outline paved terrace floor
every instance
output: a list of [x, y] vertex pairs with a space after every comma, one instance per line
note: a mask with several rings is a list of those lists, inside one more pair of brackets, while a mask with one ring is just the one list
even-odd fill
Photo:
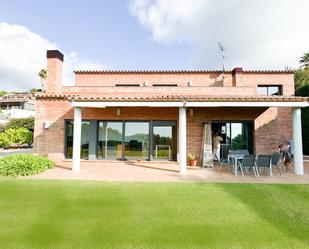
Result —
[[189, 168], [186, 175], [182, 175], [178, 173], [178, 164], [171, 162], [142, 162], [138, 161], [134, 162], [109, 162], [87, 161], [82, 161], [80, 172], [71, 172], [71, 162], [64, 162], [56, 166], [56, 167], [38, 175], [25, 178], [40, 179], [58, 179], [81, 180], [123, 181], [156, 181], [160, 182], [181, 181], [192, 181], [215, 182], [234, 182], [257, 183], [309, 183], [309, 162], [305, 162], [305, 176], [297, 176], [293, 174], [293, 169], [289, 169], [288, 172], [283, 172], [281, 176], [275, 167], [273, 170], [273, 177], [263, 174], [258, 179], [251, 173], [242, 178], [240, 174], [236, 176], [230, 172], [228, 172], [225, 166], [219, 173], [216, 167], [214, 168], [197, 168], [195, 169]]

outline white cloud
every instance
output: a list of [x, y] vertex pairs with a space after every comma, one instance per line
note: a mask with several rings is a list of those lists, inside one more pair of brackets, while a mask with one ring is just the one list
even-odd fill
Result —
[[[15, 90], [20, 91], [24, 91], [34, 87], [39, 88], [40, 84], [38, 73], [41, 68], [46, 68], [46, 50], [51, 49], [58, 49], [58, 46], [23, 26], [4, 23], [0, 23], [0, 90], [6, 90], [11, 91]], [[69, 86], [73, 81], [73, 70], [84, 65], [93, 66], [95, 70], [99, 68], [101, 69], [106, 67], [104, 65], [93, 63], [79, 57], [76, 52], [63, 53], [65, 57], [64, 62], [64, 83]]]
[[194, 52], [190, 58], [193, 68], [220, 68], [221, 62], [217, 42], [223, 42], [227, 55], [227, 64], [229, 68], [236, 66], [242, 66], [246, 68], [282, 69], [288, 65], [297, 68], [299, 58], [304, 52], [309, 50], [308, 16], [309, 0], [231, 0], [227, 1], [221, 0], [130, 0], [129, 9], [132, 15], [136, 17], [141, 25], [152, 34], [153, 39], [160, 43], [174, 43], [189, 42], [194, 48]]

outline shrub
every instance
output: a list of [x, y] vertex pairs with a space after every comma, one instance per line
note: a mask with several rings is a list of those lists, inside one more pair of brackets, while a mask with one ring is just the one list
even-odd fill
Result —
[[11, 128], [16, 129], [21, 128], [25, 128], [32, 131], [34, 128], [34, 118], [16, 118], [14, 119], [10, 119], [8, 124], [7, 125], [6, 129], [10, 129]]
[[44, 157], [36, 156], [35, 156], [31, 154], [15, 154], [17, 155], [13, 155], [5, 157], [0, 159], [0, 176], [25, 176], [37, 174], [42, 172], [50, 168], [53, 168], [55, 164], [54, 162]]
[[18, 148], [19, 147], [23, 144], [27, 144], [31, 145], [33, 142], [33, 133], [27, 129], [26, 128], [22, 128], [14, 129], [10, 128], [10, 129], [5, 130], [5, 132], [7, 135], [12, 144], [16, 144]]
[[5, 132], [1, 132], [0, 135], [0, 148], [7, 148], [11, 145], [11, 141], [10, 140]]
[[33, 143], [33, 132], [29, 131], [26, 135], [26, 138], [25, 143], [29, 145], [32, 145]]
[[[5, 129], [7, 125], [6, 123], [0, 123], [0, 132], [3, 132]], [[0, 115], [1, 117], [1, 112]]]

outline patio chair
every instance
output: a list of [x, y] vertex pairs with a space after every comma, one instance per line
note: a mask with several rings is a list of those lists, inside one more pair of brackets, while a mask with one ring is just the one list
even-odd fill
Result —
[[[219, 165], [218, 166], [218, 171], [220, 172], [222, 166], [226, 166], [223, 164], [224, 160], [222, 160], [219, 158], [218, 158], [217, 154], [213, 152], [213, 157], [214, 161], [217, 161]], [[229, 166], [227, 163], [226, 167], [227, 166], [229, 172]]]
[[279, 152], [274, 152], [271, 157], [271, 162], [272, 166], [278, 167], [276, 168], [278, 169], [280, 176], [281, 174], [281, 172], [279, 166], [281, 155]]
[[243, 178], [244, 176], [244, 172], [249, 169], [252, 169], [255, 175], [255, 177], [259, 177], [259, 175], [255, 162], [255, 155], [245, 155], [243, 160], [241, 161], [243, 162], [238, 161], [238, 166], [240, 169], [242, 176]]
[[259, 172], [261, 171], [259, 171], [262, 167], [263, 168], [265, 172], [266, 168], [269, 172], [270, 176], [272, 175], [271, 166], [271, 155], [258, 155], [257, 159], [256, 164], [258, 171]]

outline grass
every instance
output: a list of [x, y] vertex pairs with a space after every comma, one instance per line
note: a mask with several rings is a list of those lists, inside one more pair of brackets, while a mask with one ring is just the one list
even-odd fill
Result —
[[83, 181], [70, 181], [14, 180], [1, 178], [0, 183], [0, 240], [1, 248], [9, 249], [14, 248], [51, 248], [55, 249], [84, 248], [181, 248], [255, 248], [296, 249], [309, 248], [309, 185], [224, 184], [184, 183], [114, 183]]

